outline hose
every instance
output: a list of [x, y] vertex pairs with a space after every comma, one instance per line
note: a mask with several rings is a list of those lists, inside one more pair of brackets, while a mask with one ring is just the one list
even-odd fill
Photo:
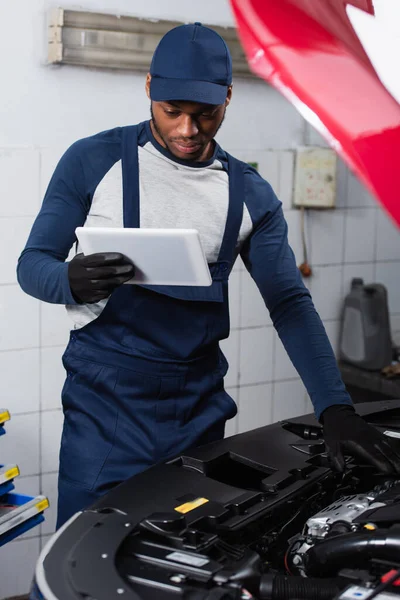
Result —
[[320, 542], [311, 548], [305, 555], [305, 569], [308, 576], [324, 577], [336, 575], [340, 569], [349, 564], [353, 568], [361, 567], [368, 559], [381, 559], [396, 562], [400, 561], [400, 531], [379, 530], [379, 532], [361, 533], [353, 533], [335, 536]]
[[332, 600], [344, 585], [340, 586], [337, 579], [330, 579], [326, 580], [305, 578], [301, 577], [287, 577], [283, 575], [267, 575], [261, 577], [259, 592], [257, 596], [261, 600], [285, 600], [289, 598], [296, 598], [296, 600]]

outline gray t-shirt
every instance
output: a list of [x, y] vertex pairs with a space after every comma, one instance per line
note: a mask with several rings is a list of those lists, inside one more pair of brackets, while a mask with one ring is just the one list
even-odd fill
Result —
[[[225, 228], [229, 201], [229, 186], [228, 175], [219, 160], [215, 160], [209, 165], [202, 167], [186, 166], [165, 156], [149, 141], [142, 147], [138, 147], [140, 192], [140, 228], [193, 228], [199, 231], [201, 241], [208, 263], [213, 262], [217, 260]], [[90, 210], [85, 223], [86, 227], [123, 227], [122, 164], [118, 160], [99, 183], [94, 193]], [[67, 310], [74, 323], [74, 328], [82, 327], [98, 317], [107, 303], [107, 298], [95, 304], [67, 305]], [[252, 231], [252, 222], [245, 204], [243, 218], [238, 241], [239, 246]]]

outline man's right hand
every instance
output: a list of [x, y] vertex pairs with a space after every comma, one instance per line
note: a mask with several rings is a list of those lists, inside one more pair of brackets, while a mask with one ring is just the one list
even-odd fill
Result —
[[78, 254], [69, 262], [68, 271], [69, 282], [72, 293], [77, 302], [82, 303], [94, 303], [108, 297], [113, 291], [117, 287], [132, 278], [135, 272], [135, 267], [124, 255], [117, 253], [106, 252], [104, 253], [97, 253], [88, 255]]

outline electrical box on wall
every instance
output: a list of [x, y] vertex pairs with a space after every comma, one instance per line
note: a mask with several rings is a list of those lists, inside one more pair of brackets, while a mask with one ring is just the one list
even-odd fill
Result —
[[337, 159], [336, 154], [333, 150], [319, 147], [303, 147], [297, 149], [296, 154], [294, 190], [294, 207], [321, 208], [334, 208], [335, 204], [336, 190], [336, 177]]

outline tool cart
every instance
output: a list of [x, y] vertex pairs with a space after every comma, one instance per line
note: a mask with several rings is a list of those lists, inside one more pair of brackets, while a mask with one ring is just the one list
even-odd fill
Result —
[[[21, 474], [16, 464], [0, 464], [0, 546], [18, 537], [39, 524], [44, 520], [43, 512], [50, 505], [48, 500], [44, 495], [32, 496], [17, 493], [14, 484], [15, 479]], [[6, 425], [10, 418], [10, 414], [8, 410], [0, 409], [0, 436], [6, 435]], [[0, 442], [0, 463], [1, 463], [1, 440]]]

